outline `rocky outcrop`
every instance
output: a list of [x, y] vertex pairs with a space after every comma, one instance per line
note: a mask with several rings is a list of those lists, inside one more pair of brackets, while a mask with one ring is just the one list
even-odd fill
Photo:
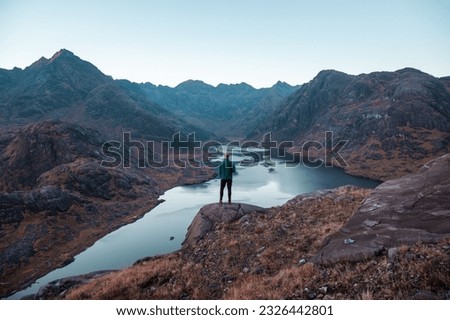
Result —
[[390, 248], [422, 242], [436, 242], [444, 238], [450, 237], [450, 166], [450, 153], [426, 164], [417, 174], [412, 174], [398, 179], [387, 181], [376, 188], [342, 229], [325, 240], [322, 247], [314, 259], [316, 263], [329, 264], [340, 261], [356, 261], [372, 257]]
[[252, 213], [265, 213], [267, 209], [252, 205], [240, 203], [234, 203], [232, 204], [211, 204], [203, 206], [194, 218], [189, 228], [182, 246], [184, 250], [205, 237], [205, 235], [215, 227], [218, 223], [230, 223], [240, 219], [246, 215]]
[[27, 192], [22, 192], [0, 193], [0, 218], [1, 224], [17, 224], [21, 222], [23, 218], [23, 213], [28, 210], [33, 213], [44, 212], [49, 215], [54, 215], [58, 212], [65, 212], [71, 207], [73, 200], [69, 192], [64, 191], [58, 187], [54, 186], [44, 186], [44, 187]]
[[[85, 128], [77, 125], [65, 123], [58, 121], [43, 121], [24, 126], [17, 130], [10, 136], [6, 135], [4, 148], [0, 147], [1, 153], [0, 171], [2, 175], [0, 178], [0, 191], [29, 190], [35, 186], [38, 178], [44, 173], [60, 165], [70, 163], [78, 159], [83, 158], [101, 159], [101, 151], [102, 145], [107, 139], [106, 137], [95, 130]], [[4, 134], [0, 129], [0, 135]]]

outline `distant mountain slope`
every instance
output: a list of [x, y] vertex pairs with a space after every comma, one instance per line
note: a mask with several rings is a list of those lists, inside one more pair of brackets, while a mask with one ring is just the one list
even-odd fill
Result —
[[[324, 141], [325, 131], [333, 131], [335, 143], [340, 140], [348, 140], [348, 144], [340, 151], [349, 166], [345, 169], [350, 173], [380, 179], [392, 178], [413, 171], [432, 158], [450, 151], [450, 94], [448, 78], [438, 79], [418, 70], [407, 68], [393, 72], [378, 72], [353, 76], [331, 70], [321, 72], [312, 80], [286, 99], [280, 104], [272, 115], [267, 118], [266, 123], [250, 134], [251, 137], [260, 137], [267, 132], [272, 132], [272, 137], [278, 141], [293, 140], [297, 146], [290, 151], [300, 152], [302, 144], [308, 141]], [[318, 152], [317, 156], [324, 156]]]
[[[250, 129], [259, 124], [264, 117], [272, 113], [277, 105], [287, 96], [294, 92], [300, 86], [291, 86], [287, 83], [279, 82], [270, 88], [256, 89], [245, 83], [228, 85], [220, 84], [216, 87], [197, 80], [188, 80], [173, 88], [162, 86], [156, 86], [150, 83], [140, 84], [140, 86], [150, 99], [171, 111], [207, 130], [212, 130], [220, 136], [240, 139], [246, 135]], [[121, 86], [130, 87], [131, 83], [123, 81]]]
[[166, 109], [153, 102], [144, 95], [139, 95], [121, 86], [111, 78], [105, 75], [90, 63], [82, 60], [69, 51], [63, 49], [58, 52], [50, 59], [42, 58], [23, 70], [18, 69], [8, 70], [0, 69], [0, 125], [21, 125], [43, 120], [60, 120], [97, 129], [110, 135], [120, 136], [122, 131], [130, 131], [139, 137], [165, 141], [178, 131], [186, 132], [197, 131], [200, 136], [207, 138], [209, 134], [181, 120]]

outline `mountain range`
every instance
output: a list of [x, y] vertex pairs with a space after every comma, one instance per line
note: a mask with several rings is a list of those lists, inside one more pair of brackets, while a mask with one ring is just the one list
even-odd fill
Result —
[[151, 100], [161, 105], [169, 107], [171, 111], [206, 130], [212, 131], [220, 137], [241, 140], [248, 132], [249, 128], [257, 127], [266, 120], [266, 116], [275, 111], [275, 107], [285, 98], [297, 90], [301, 86], [292, 86], [280, 81], [270, 88], [256, 89], [245, 83], [228, 85], [220, 84], [216, 87], [197, 80], [188, 80], [173, 88], [161, 86], [155, 86], [149, 83], [139, 85]]
[[110, 136], [120, 136], [122, 131], [130, 131], [142, 138], [156, 140], [167, 140], [176, 132], [190, 133], [195, 132], [198, 139], [204, 140], [210, 138], [223, 139], [223, 133], [228, 134], [233, 131], [227, 128], [231, 126], [238, 131], [234, 135], [242, 136], [244, 132], [241, 128], [244, 119], [249, 122], [243, 127], [253, 127], [260, 118], [256, 115], [273, 111], [274, 106], [297, 88], [281, 82], [275, 84], [272, 88], [256, 89], [245, 83], [230, 85], [220, 84], [216, 88], [199, 81], [189, 80], [173, 88], [162, 86], [155, 86], [149, 83], [141, 84], [133, 83], [126, 80], [115, 80], [105, 75], [92, 64], [81, 59], [68, 50], [62, 49], [49, 59], [43, 57], [23, 70], [16, 68], [10, 70], [0, 69], [0, 126], [21, 125], [43, 120], [56, 120], [73, 123], [96, 129]]
[[190, 128], [188, 124], [183, 123], [167, 110], [138, 94], [133, 94], [124, 89], [110, 77], [105, 75], [90, 63], [82, 60], [69, 51], [64, 49], [56, 53], [51, 59], [42, 58], [23, 70], [18, 69], [8, 70], [0, 70], [0, 125], [21, 125], [44, 120], [56, 120], [78, 124], [98, 130], [112, 137], [121, 136], [122, 131], [132, 131], [135, 135], [148, 139], [165, 139], [183, 128], [197, 132], [201, 137], [202, 131], [198, 128]]
[[[43, 57], [25, 69], [0, 70], [0, 283], [0, 297], [9, 294], [53, 269], [66, 263], [82, 250], [104, 235], [124, 224], [132, 222], [157, 205], [159, 195], [170, 187], [203, 181], [214, 177], [215, 171], [210, 168], [185, 168], [172, 164], [164, 168], [108, 167], [100, 164], [109, 158], [101, 152], [105, 142], [121, 140], [124, 132], [130, 132], [133, 139], [143, 142], [154, 141], [159, 146], [179, 132], [184, 135], [195, 132], [197, 140], [214, 140], [222, 142], [251, 140], [260, 141], [270, 131], [273, 140], [293, 142], [287, 152], [305, 157], [305, 143], [315, 141], [324, 145], [325, 131], [332, 131], [334, 141], [347, 141], [340, 153], [348, 165], [332, 162], [352, 174], [385, 181], [415, 171], [428, 160], [450, 152], [450, 77], [437, 78], [417, 70], [408, 68], [392, 72], [378, 72], [354, 76], [332, 70], [322, 71], [308, 83], [296, 87], [280, 81], [270, 88], [256, 89], [246, 83], [212, 86], [197, 80], [187, 80], [174, 88], [114, 79], [104, 74], [92, 64], [63, 48], [49, 59]], [[327, 160], [323, 153], [324, 149], [310, 153], [311, 159]], [[173, 156], [155, 148], [148, 152], [161, 158]], [[139, 149], [130, 153], [134, 164], [142, 157]]]

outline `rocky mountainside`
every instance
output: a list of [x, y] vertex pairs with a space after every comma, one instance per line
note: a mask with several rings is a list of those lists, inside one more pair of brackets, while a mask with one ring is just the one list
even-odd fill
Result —
[[[202, 128], [210, 131], [212, 127], [217, 135], [232, 139], [236, 138], [240, 140], [247, 134], [249, 129], [261, 124], [265, 117], [273, 112], [276, 106], [286, 97], [294, 92], [300, 86], [291, 86], [287, 83], [279, 82], [269, 88], [256, 89], [245, 83], [228, 85], [220, 84], [215, 87], [198, 80], [188, 80], [173, 88], [162, 86], [157, 86], [147, 83], [139, 85], [149, 98], [162, 106]], [[134, 85], [123, 80], [122, 85], [128, 87]]]
[[102, 166], [102, 160], [108, 160], [101, 152], [102, 144], [107, 140], [103, 133], [76, 125], [56, 121], [45, 121], [31, 124], [18, 128], [6, 128], [0, 129], [2, 139], [0, 143], [0, 240], [0, 296], [5, 296], [44, 275], [48, 272], [72, 260], [74, 256], [103, 236], [123, 225], [139, 218], [159, 203], [158, 198], [165, 189], [179, 184], [196, 182], [212, 178], [214, 172], [204, 168], [187, 169], [177, 168], [173, 166], [159, 169], [132, 167], [128, 168]]
[[[439, 79], [414, 69], [407, 68], [393, 72], [378, 72], [353, 76], [332, 70], [322, 71], [312, 80], [282, 102], [264, 124], [252, 132], [249, 137], [260, 137], [267, 132], [272, 132], [272, 137], [278, 141], [293, 141], [296, 146], [289, 151], [301, 153], [303, 144], [309, 141], [317, 141], [324, 145], [325, 131], [333, 131], [334, 145], [341, 140], [349, 140], [340, 153], [349, 166], [344, 169], [349, 173], [382, 180], [400, 176], [409, 172], [415, 172], [423, 164], [433, 158], [450, 151], [450, 90], [448, 77]], [[312, 155], [322, 158], [324, 149]]]
[[55, 282], [40, 292], [37, 298], [102, 299], [448, 299], [450, 295], [449, 255], [450, 251], [450, 200], [447, 196], [450, 183], [450, 155], [446, 155], [427, 164], [417, 173], [383, 183], [373, 191], [349, 186], [297, 196], [282, 206], [266, 209], [242, 204], [222, 205], [212, 204], [203, 207], [194, 219], [182, 250], [172, 254], [140, 260], [130, 268], [89, 279], [84, 277], [70, 281], [57, 281], [64, 286], [58, 288]]
[[121, 137], [123, 131], [131, 131], [135, 137], [156, 140], [166, 140], [179, 131], [187, 133], [195, 131], [200, 138], [208, 138], [213, 135], [191, 125], [149, 99], [141, 92], [129, 91], [111, 78], [105, 75], [90, 63], [81, 59], [68, 50], [63, 49], [58, 52], [50, 59], [42, 58], [23, 70], [16, 68], [12, 70], [6, 70], [0, 69], [0, 125], [22, 125], [44, 120], [55, 120], [73, 123], [98, 130], [110, 137]]

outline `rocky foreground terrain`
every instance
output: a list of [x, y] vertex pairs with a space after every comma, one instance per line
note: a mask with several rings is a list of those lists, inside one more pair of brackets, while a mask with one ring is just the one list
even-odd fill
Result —
[[130, 268], [104, 275], [91, 275], [57, 281], [44, 288], [33, 298], [100, 299], [450, 299], [450, 200], [447, 196], [450, 192], [450, 154], [427, 163], [418, 173], [383, 183], [373, 191], [349, 186], [298, 196], [281, 206], [267, 209], [241, 204], [223, 205], [213, 204], [203, 207], [192, 223], [182, 249], [172, 254], [140, 260]]

